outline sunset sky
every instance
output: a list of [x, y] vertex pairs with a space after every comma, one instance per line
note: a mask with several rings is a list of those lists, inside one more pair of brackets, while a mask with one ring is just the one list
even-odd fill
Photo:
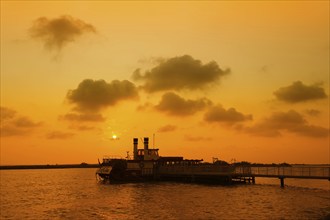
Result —
[[189, 159], [203, 159], [211, 162], [213, 156], [226, 161], [245, 161], [267, 163], [329, 163], [330, 157], [329, 142], [329, 1], [242, 1], [143, 2], [81, 1], [1, 1], [1, 165], [12, 164], [42, 164], [95, 163], [105, 155], [115, 155], [125, 157], [128, 150], [132, 156], [132, 137], [151, 137], [151, 147], [160, 148], [159, 153], [164, 156], [183, 156]]

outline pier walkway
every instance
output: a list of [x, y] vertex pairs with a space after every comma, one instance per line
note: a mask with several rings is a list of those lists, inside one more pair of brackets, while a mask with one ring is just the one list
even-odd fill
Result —
[[225, 166], [210, 164], [189, 165], [177, 164], [172, 165], [166, 165], [159, 167], [158, 172], [159, 175], [168, 177], [189, 179], [193, 180], [198, 179], [225, 179], [231, 181], [247, 181], [255, 183], [255, 178], [257, 177], [276, 178], [280, 179], [280, 183], [283, 188], [284, 186], [284, 179], [287, 178], [320, 179], [330, 180], [330, 166], [261, 166]]
[[235, 167], [235, 174], [240, 178], [247, 178], [255, 184], [255, 177], [277, 178], [280, 179], [280, 183], [281, 187], [284, 187], [284, 178], [291, 178], [314, 179], [326, 179], [330, 181], [330, 166], [289, 166], [287, 167]]
[[315, 179], [326, 179], [330, 180], [330, 167], [312, 166], [300, 166], [278, 167], [256, 167], [250, 166], [252, 167], [235, 167], [235, 174], [238, 175], [243, 176], [262, 177], [285, 178], [294, 178]]

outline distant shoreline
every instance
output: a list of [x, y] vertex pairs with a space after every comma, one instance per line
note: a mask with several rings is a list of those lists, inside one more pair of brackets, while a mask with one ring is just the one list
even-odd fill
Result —
[[99, 166], [99, 164], [60, 164], [52, 165], [46, 164], [48, 165], [4, 165], [0, 166], [0, 170], [12, 170], [31, 169], [57, 169], [74, 168], [98, 168]]

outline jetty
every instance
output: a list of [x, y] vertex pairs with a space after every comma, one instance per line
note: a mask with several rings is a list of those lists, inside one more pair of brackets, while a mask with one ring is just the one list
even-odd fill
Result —
[[281, 187], [284, 187], [284, 179], [287, 178], [313, 179], [319, 179], [330, 180], [330, 166], [290, 166], [280, 167], [282, 166], [276, 167], [261, 167], [255, 166], [257, 167], [251, 166], [253, 167], [236, 167], [235, 172], [239, 177], [243, 177], [252, 178], [253, 182], [256, 177], [277, 178], [281, 181], [280, 182]]
[[161, 165], [158, 170], [158, 174], [160, 178], [164, 177], [167, 179], [180, 179], [194, 182], [197, 181], [209, 181], [225, 180], [226, 183], [237, 182], [244, 182], [255, 183], [257, 177], [270, 178], [279, 178], [281, 187], [284, 187], [284, 180], [287, 178], [314, 179], [319, 179], [330, 180], [330, 166], [239, 166], [231, 165], [227, 166], [212, 164], [198, 164], [200, 165], [185, 163], [173, 164]]

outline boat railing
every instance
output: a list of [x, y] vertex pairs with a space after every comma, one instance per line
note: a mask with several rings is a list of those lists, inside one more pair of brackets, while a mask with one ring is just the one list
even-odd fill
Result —
[[103, 157], [103, 163], [110, 163], [111, 160], [118, 159], [125, 159], [123, 157], [116, 155], [106, 155], [104, 156]]
[[180, 173], [183, 174], [208, 174], [212, 173], [217, 174], [215, 173], [222, 174], [230, 174], [234, 172], [234, 167], [230, 166], [216, 165], [206, 165], [202, 164], [190, 165], [176, 164], [172, 164], [174, 165], [169, 165], [161, 166], [159, 170], [160, 170], [161, 173], [174, 174]]
[[123, 159], [123, 157], [118, 155], [107, 155], [103, 156], [103, 159]]

